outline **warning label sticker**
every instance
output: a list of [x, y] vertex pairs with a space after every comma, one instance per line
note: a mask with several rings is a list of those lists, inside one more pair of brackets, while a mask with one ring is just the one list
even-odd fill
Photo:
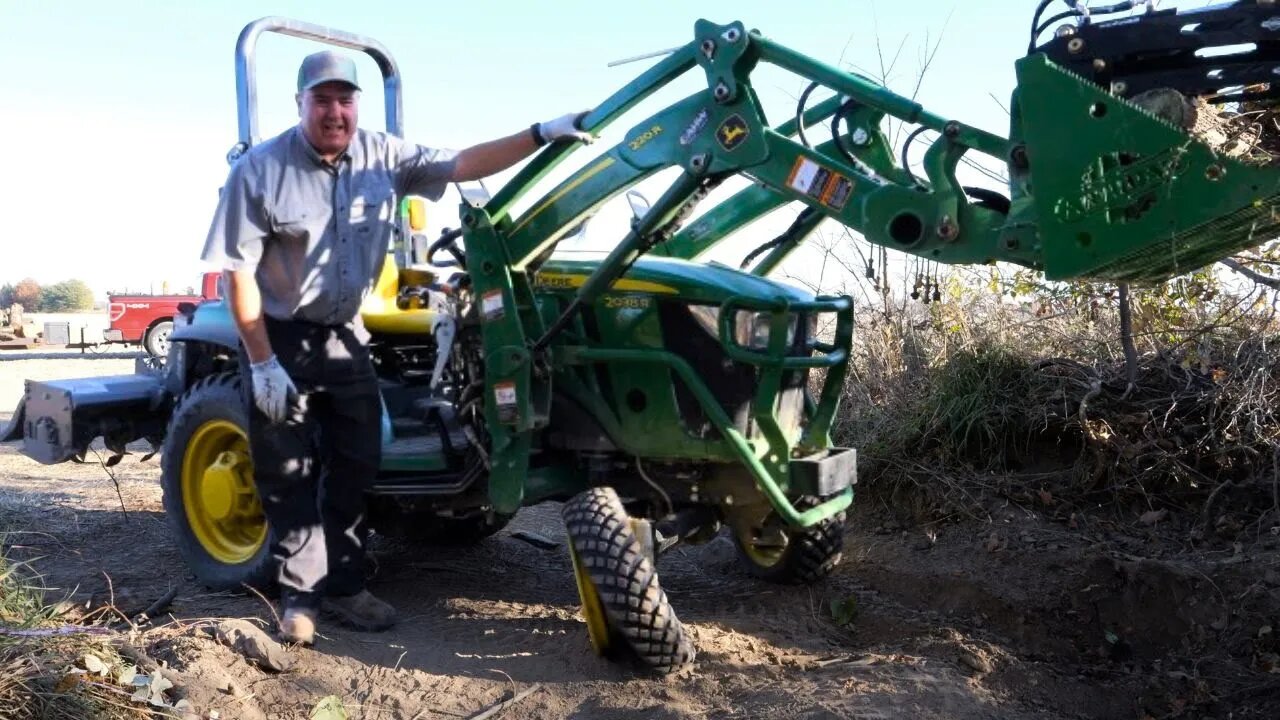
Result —
[[495, 400], [497, 405], [514, 405], [517, 401], [516, 387], [514, 382], [505, 382], [496, 384], [494, 387]]
[[481, 312], [486, 321], [495, 320], [502, 317], [505, 311], [502, 292], [502, 289], [495, 289], [482, 294]]
[[833, 174], [821, 199], [823, 203], [837, 210], [843, 209], [846, 204], [853, 190], [853, 183], [843, 175]]
[[838, 211], [846, 205], [853, 189], [853, 182], [847, 177], [833, 171], [803, 156], [798, 158], [788, 177], [787, 185], [795, 191], [806, 195]]
[[817, 163], [801, 156], [794, 165], [787, 182], [788, 186], [797, 192], [819, 198], [830, 172]]
[[494, 387], [495, 407], [499, 422], [505, 424], [513, 424], [518, 422], [518, 414], [516, 386], [513, 381], [495, 383]]

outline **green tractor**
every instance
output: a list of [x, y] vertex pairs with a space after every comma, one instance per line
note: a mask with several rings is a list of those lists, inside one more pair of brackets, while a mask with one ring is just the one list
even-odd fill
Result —
[[[694, 38], [598, 105], [582, 122], [592, 132], [614, 122], [654, 91], [688, 72], [703, 72], [707, 87], [634, 124], [623, 138], [515, 215], [514, 207], [578, 146], [548, 146], [492, 197], [465, 196], [458, 229], [429, 239], [421, 199], [405, 198], [390, 263], [361, 308], [384, 399], [382, 469], [368, 494], [374, 527], [443, 543], [473, 543], [501, 529], [523, 506], [560, 500], [590, 643], [602, 654], [621, 651], [661, 674], [691, 663], [695, 650], [659, 584], [656, 566], [661, 554], [681, 541], [704, 542], [726, 527], [748, 572], [771, 582], [812, 583], [826, 576], [840, 559], [845, 513], [852, 501], [857, 454], [832, 443], [830, 432], [844, 386], [854, 324], [851, 298], [818, 296], [765, 277], [823, 220], [834, 220], [885, 246], [946, 263], [1010, 262], [1043, 270], [1048, 277], [1158, 280], [1202, 265], [1274, 235], [1280, 171], [1227, 158], [1126, 98], [1153, 85], [1192, 99], [1250, 83], [1259, 57], [1202, 58], [1171, 28], [1200, 22], [1215, 44], [1264, 42], [1271, 10], [1243, 1], [1194, 13], [1151, 12], [1121, 24], [1084, 18], [1019, 60], [1009, 139], [934, 114], [866, 78], [822, 64], [734, 23], [696, 22]], [[23, 441], [25, 454], [48, 464], [76, 458], [99, 436], [119, 459], [127, 443], [146, 438], [161, 451], [165, 508], [192, 572], [215, 588], [264, 583], [271, 577], [267, 527], [255, 494], [237, 362], [238, 339], [226, 306], [215, 300], [187, 309], [173, 333], [166, 363], [125, 376], [28, 383], [25, 397], [1, 439]], [[229, 160], [257, 142], [253, 50], [261, 32], [278, 32], [365, 51], [384, 72], [388, 132], [400, 134], [400, 80], [389, 52], [373, 40], [287, 19], [265, 18], [246, 27], [236, 48], [241, 137]], [[668, 167], [680, 174], [658, 199], [641, 207], [606, 257], [571, 261], [553, 252], [606, 202]], [[797, 201], [805, 207], [788, 230], [759, 248], [750, 272], [698, 260], [709, 248], [774, 208]], [[793, 71], [836, 95], [809, 108], [806, 91], [786, 123], [771, 127], [751, 83], [751, 72], [763, 61]], [[881, 126], [888, 116], [937, 132], [918, 178], [894, 155]], [[959, 185], [955, 168], [968, 152], [983, 153], [1008, 167], [1009, 195]], [[715, 186], [737, 175], [754, 183], [692, 221], [694, 208]], [[831, 140], [811, 145], [803, 129], [829, 119]], [[1241, 90], [1240, 102], [1271, 93], [1268, 87]]]

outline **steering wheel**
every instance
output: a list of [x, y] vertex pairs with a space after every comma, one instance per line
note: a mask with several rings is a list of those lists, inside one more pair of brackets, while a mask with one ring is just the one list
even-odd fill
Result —
[[[466, 268], [465, 255], [457, 246], [457, 242], [463, 234], [461, 229], [445, 229], [439, 238], [430, 245], [427, 254], [426, 260], [428, 264], [439, 267], [455, 267]], [[447, 251], [455, 260], [436, 262], [435, 255], [442, 250]]]

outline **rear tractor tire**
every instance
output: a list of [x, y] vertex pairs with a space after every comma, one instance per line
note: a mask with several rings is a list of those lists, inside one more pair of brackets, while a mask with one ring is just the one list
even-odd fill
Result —
[[572, 562], [590, 639], [597, 654], [613, 658], [619, 650], [629, 650], [642, 665], [659, 674], [669, 674], [690, 664], [696, 655], [693, 645], [660, 586], [653, 560], [647, 555], [631, 521], [616, 492], [612, 488], [602, 487], [588, 490], [572, 498], [563, 508]]
[[[808, 528], [789, 527], [775, 512], [770, 512], [761, 524], [747, 529], [733, 523], [731, 533], [741, 562], [750, 574], [760, 579], [779, 584], [813, 584], [828, 576], [840, 562], [842, 555], [846, 516], [843, 512]], [[817, 506], [822, 501], [816, 497], [804, 496], [795, 501], [796, 509], [803, 510]]]
[[192, 572], [200, 581], [214, 589], [235, 589], [245, 585], [261, 589], [271, 589], [276, 571], [269, 550], [269, 529], [255, 488], [248, 439], [248, 418], [237, 374], [225, 373], [201, 379], [181, 397], [171, 417], [163, 446], [161, 482], [164, 506], [181, 554]]

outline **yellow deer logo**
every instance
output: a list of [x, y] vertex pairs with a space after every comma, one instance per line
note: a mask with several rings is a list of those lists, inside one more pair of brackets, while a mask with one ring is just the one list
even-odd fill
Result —
[[727, 151], [731, 151], [743, 142], [749, 134], [749, 127], [740, 115], [735, 114], [725, 119], [717, 129], [717, 138], [721, 146]]

